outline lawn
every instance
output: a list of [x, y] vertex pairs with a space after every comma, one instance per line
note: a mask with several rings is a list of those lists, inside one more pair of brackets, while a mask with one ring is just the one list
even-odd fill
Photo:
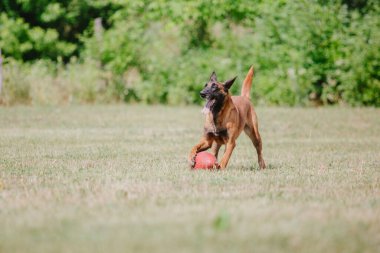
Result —
[[245, 135], [241, 135], [226, 171], [190, 171], [185, 160], [189, 151], [199, 138], [202, 130], [201, 107], [181, 107], [112, 105], [108, 106], [34, 107], [1, 107], [0, 113], [0, 252], [193, 252], [369, 252], [379, 252], [380, 246], [380, 110], [371, 108], [257, 108], [267, 169], [259, 171], [255, 149]]

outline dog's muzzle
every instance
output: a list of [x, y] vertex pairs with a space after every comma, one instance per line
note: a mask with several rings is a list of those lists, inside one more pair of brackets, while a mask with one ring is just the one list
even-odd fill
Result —
[[207, 92], [206, 94], [203, 90], [202, 92], [201, 90], [200, 95], [202, 98], [206, 98], [207, 96]]

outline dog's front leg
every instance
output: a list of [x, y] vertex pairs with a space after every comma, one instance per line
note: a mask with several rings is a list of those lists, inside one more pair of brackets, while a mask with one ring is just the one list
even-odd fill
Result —
[[218, 154], [221, 147], [221, 144], [216, 142], [217, 141], [213, 142], [211, 148], [211, 153], [215, 156], [216, 160], [218, 158]]
[[195, 157], [197, 153], [201, 152], [210, 148], [212, 144], [212, 139], [205, 137], [203, 137], [198, 144], [193, 147], [189, 155], [188, 159], [189, 165], [190, 163], [191, 168], [193, 168], [195, 164]]
[[235, 148], [236, 144], [235, 140], [229, 140], [226, 145], [226, 149], [224, 154], [220, 163], [220, 169], [222, 169], [226, 168], [227, 165], [234, 148]]

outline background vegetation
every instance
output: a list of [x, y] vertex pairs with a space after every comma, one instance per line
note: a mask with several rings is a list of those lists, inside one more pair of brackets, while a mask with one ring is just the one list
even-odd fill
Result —
[[[250, 64], [254, 64], [257, 71], [253, 92], [255, 103], [282, 105], [336, 104], [365, 105], [380, 106], [380, 5], [378, 1], [349, 0], [335, 1], [322, 0], [316, 1], [208, 0], [180, 1], [159, 0], [155, 1], [141, 0], [128, 1], [116, 0], [2, 0], [0, 4], [0, 46], [5, 57], [3, 69], [3, 86], [0, 98], [0, 103], [8, 105], [18, 103], [32, 104], [103, 103], [119, 101], [132, 102], [181, 104], [201, 103], [198, 93], [212, 70], [216, 70], [222, 80], [238, 74], [240, 83]], [[233, 93], [240, 89], [239, 85], [235, 85]]]

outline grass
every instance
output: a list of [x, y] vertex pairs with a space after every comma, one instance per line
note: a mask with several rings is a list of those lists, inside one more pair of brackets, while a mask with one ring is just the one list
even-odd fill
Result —
[[0, 252], [277, 252], [379, 252], [380, 246], [380, 109], [367, 109], [332, 108], [313, 109], [289, 108], [257, 108], [268, 170], [258, 170], [256, 154], [249, 140], [242, 134], [226, 171], [191, 171], [187, 168], [186, 157], [191, 147], [198, 141], [202, 127], [202, 116], [198, 107], [128, 106], [116, 105], [112, 106], [22, 107], [0, 108]]

